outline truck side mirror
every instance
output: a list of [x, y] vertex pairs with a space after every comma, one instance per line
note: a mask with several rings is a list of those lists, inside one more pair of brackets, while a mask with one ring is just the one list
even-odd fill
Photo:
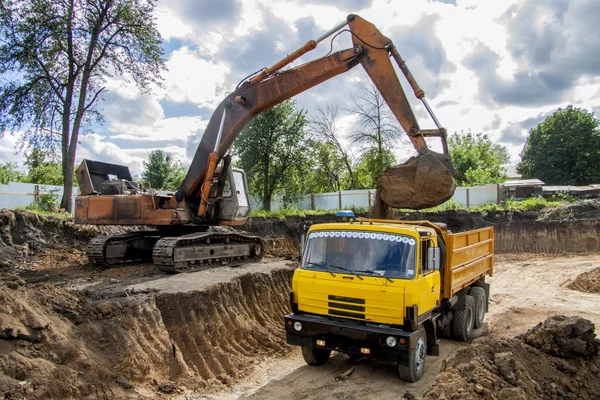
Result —
[[428, 250], [428, 270], [440, 270], [440, 248], [438, 247], [429, 247]]
[[302, 259], [303, 254], [306, 240], [306, 235], [304, 234], [302, 234], [300, 239], [299, 250], [299, 261], [303, 260]]

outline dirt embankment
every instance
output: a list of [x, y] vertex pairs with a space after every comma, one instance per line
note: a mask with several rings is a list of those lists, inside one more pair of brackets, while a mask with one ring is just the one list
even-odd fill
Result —
[[149, 295], [115, 299], [94, 304], [83, 295], [45, 284], [29, 286], [20, 278], [9, 278], [0, 284], [0, 392], [7, 398], [45, 399], [50, 398], [120, 398], [152, 396], [158, 392], [171, 393], [186, 389], [200, 391], [214, 385], [229, 385], [249, 370], [258, 358], [274, 354], [285, 354], [287, 349], [281, 334], [281, 316], [288, 312], [287, 307], [291, 270], [275, 270], [269, 274], [248, 274], [197, 292]]
[[453, 358], [447, 361], [434, 386], [424, 395], [424, 399], [503, 399], [510, 400], [543, 398], [548, 399], [597, 399], [600, 392], [600, 358], [598, 354], [599, 341], [595, 337], [593, 324], [589, 321], [576, 317], [554, 316], [532, 328], [525, 334], [513, 339], [498, 338], [492, 335], [474, 340], [471, 345], [461, 348]]
[[[519, 253], [560, 254], [588, 252], [600, 252], [600, 243], [597, 233], [600, 229], [600, 201], [593, 200], [564, 206], [553, 210], [537, 212], [497, 212], [477, 213], [464, 210], [451, 210], [437, 213], [417, 212], [394, 212], [393, 217], [397, 219], [416, 220], [426, 220], [445, 223], [451, 231], [457, 232], [494, 226], [495, 230], [495, 251], [499, 254]], [[254, 217], [242, 229], [263, 235], [270, 249], [286, 249], [291, 257], [296, 255], [300, 236], [312, 223], [318, 223], [339, 221], [333, 214], [324, 216], [288, 217], [283, 220], [274, 218]]]
[[14, 273], [15, 269], [20, 270], [26, 267], [31, 258], [49, 249], [59, 249], [68, 251], [81, 249], [91, 238], [102, 234], [107, 235], [123, 233], [140, 227], [130, 227], [75, 225], [72, 216], [44, 216], [24, 210], [16, 210], [0, 209], [0, 276], [7, 273]]

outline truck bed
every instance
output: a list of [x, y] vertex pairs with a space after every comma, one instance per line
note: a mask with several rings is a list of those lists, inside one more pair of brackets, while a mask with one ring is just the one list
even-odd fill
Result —
[[494, 232], [493, 227], [479, 229], [456, 233], [447, 233], [445, 236], [446, 252], [446, 262], [444, 268], [442, 277], [443, 281], [442, 298], [450, 298], [456, 293], [486, 275], [493, 276]]

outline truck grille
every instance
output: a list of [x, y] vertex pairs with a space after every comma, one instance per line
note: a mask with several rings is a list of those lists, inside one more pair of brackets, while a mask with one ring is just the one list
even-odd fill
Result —
[[[339, 296], [329, 295], [328, 298], [329, 302], [328, 303], [329, 310], [328, 311], [329, 315], [358, 319], [365, 319], [365, 301], [364, 299], [344, 297]], [[340, 309], [345, 310], [349, 311], [341, 311]], [[347, 312], [352, 311], [354, 312]]]

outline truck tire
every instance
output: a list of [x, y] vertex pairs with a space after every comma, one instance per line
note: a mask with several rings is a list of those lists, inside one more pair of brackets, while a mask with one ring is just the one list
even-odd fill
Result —
[[465, 295], [465, 309], [454, 311], [453, 328], [453, 334], [455, 340], [462, 341], [468, 341], [471, 337], [475, 320], [475, 299], [469, 295]]
[[422, 325], [419, 329], [416, 339], [416, 344], [415, 348], [409, 351], [408, 358], [409, 360], [408, 365], [399, 365], [399, 375], [400, 379], [406, 382], [416, 382], [423, 376], [427, 351], [427, 338], [425, 329]]
[[486, 309], [486, 304], [487, 300], [485, 290], [480, 287], [474, 287], [470, 290], [469, 295], [473, 297], [475, 301], [475, 315], [474, 328], [477, 329], [481, 328], [483, 326]]
[[439, 333], [442, 338], [451, 339], [452, 337], [452, 321], [445, 326], [440, 328], [439, 329]]
[[305, 361], [308, 365], [317, 366], [325, 365], [328, 361], [332, 350], [330, 350], [315, 348], [302, 347], [302, 354]]

